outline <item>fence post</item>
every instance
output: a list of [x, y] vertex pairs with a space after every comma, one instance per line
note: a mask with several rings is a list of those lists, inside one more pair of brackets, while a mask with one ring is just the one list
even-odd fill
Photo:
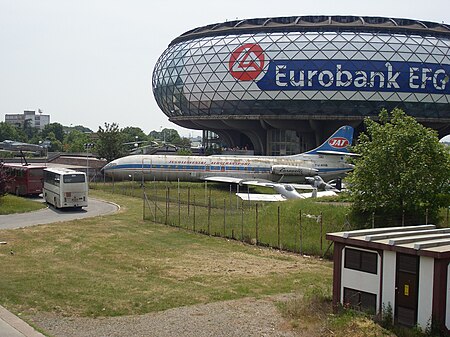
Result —
[[427, 207], [425, 214], [425, 224], [428, 224], [428, 209]]
[[146, 210], [145, 203], [146, 196], [145, 191], [145, 186], [142, 186], [142, 190], [143, 192], [142, 196], [143, 202], [143, 219], [145, 222], [145, 208]]
[[320, 240], [320, 247], [321, 257], [323, 253], [323, 214], [324, 213], [320, 212], [320, 237], [321, 235]]
[[181, 227], [181, 205], [180, 196], [180, 192], [178, 192], [178, 227], [182, 228]]
[[[225, 239], [226, 235], [226, 200], [224, 197], [223, 207], [224, 205], [223, 218], [223, 236]], [[231, 189], [231, 184], [230, 187]]]
[[280, 206], [278, 206], [277, 209], [277, 243], [278, 249], [281, 249], [280, 238]]
[[168, 187], [167, 190], [167, 212], [168, 224], [170, 221], [170, 187]]
[[229, 198], [230, 202], [230, 212], [232, 208], [232, 184], [230, 184]]
[[405, 212], [406, 211], [402, 210], [402, 226], [406, 225], [405, 224]]
[[244, 205], [242, 202], [241, 215], [241, 241], [244, 241], [244, 233], [243, 235], [244, 229]]
[[211, 197], [209, 197], [208, 200], [208, 217], [207, 221], [208, 229], [208, 235], [211, 235], [210, 225], [211, 225], [210, 221], [211, 215]]
[[[239, 209], [239, 198], [236, 194], [236, 209]], [[239, 184], [236, 184], [237, 188], [236, 191], [237, 189], [237, 195], [239, 192]]]
[[196, 225], [196, 208], [195, 193], [193, 196], [193, 230], [195, 233], [196, 227], [195, 229]]
[[302, 235], [303, 237], [302, 228], [302, 212], [300, 209], [299, 214], [299, 220], [300, 236], [300, 254], [302, 255], [303, 250], [302, 249], [303, 238]]
[[190, 185], [188, 188], [188, 206], [187, 204], [188, 218], [190, 215]]
[[158, 197], [157, 194], [157, 186], [155, 180], [154, 182], [155, 189], [154, 198], [154, 222], [156, 223], [157, 206]]
[[165, 225], [169, 224], [168, 223], [168, 188], [166, 188], [166, 192], [165, 205]]
[[375, 228], [375, 212], [372, 212], [372, 228]]
[[258, 230], [258, 203], [256, 203], [255, 207], [256, 217], [255, 221], [256, 225], [256, 244], [258, 245], [259, 242], [258, 233], [259, 235]]

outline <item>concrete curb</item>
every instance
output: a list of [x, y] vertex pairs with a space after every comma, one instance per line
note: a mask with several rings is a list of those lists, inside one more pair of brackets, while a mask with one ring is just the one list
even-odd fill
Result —
[[[32, 327], [21, 319], [4, 308], [4, 307], [0, 306], [0, 320], [7, 324], [0, 324], [0, 326], [6, 327], [5, 335], [13, 337], [46, 337], [37, 331]], [[0, 331], [0, 335], [4, 335], [2, 331]]]

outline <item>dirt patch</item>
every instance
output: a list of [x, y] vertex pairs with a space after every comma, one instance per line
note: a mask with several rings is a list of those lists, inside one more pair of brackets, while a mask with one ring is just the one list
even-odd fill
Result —
[[289, 324], [281, 315], [276, 305], [280, 301], [285, 301], [296, 295], [288, 294], [257, 299], [251, 298], [182, 307], [145, 315], [101, 318], [63, 317], [53, 313], [39, 313], [28, 318], [35, 324], [54, 337], [88, 337], [107, 336], [111, 337], [132, 336], [136, 337], [153, 336], [184, 336], [188, 337], [219, 336], [267, 336], [284, 337], [303, 336], [292, 330]]
[[316, 258], [304, 258], [297, 255], [261, 248], [255, 248], [256, 254], [250, 254], [242, 252], [233, 252], [228, 254], [208, 252], [208, 258], [205, 258], [201, 251], [189, 251], [184, 254], [183, 259], [176, 261], [170, 261], [171, 268], [165, 272], [171, 277], [181, 280], [187, 279], [194, 276], [229, 275], [233, 275], [243, 277], [259, 277], [275, 273], [288, 273], [292, 271], [306, 270], [311, 271], [317, 269], [323, 269], [323, 265], [317, 262], [320, 260]]

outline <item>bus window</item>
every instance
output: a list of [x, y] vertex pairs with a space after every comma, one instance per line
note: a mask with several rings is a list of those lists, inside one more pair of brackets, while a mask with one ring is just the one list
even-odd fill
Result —
[[64, 183], [84, 183], [85, 181], [85, 176], [81, 174], [72, 174], [68, 175], [64, 175], [63, 178]]

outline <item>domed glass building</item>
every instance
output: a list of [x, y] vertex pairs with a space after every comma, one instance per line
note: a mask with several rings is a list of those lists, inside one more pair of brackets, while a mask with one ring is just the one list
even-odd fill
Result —
[[153, 92], [159, 106], [172, 122], [187, 128], [205, 130], [208, 135], [218, 135], [221, 143], [227, 146], [253, 149], [256, 154], [279, 155], [297, 153], [314, 147], [341, 125], [348, 124], [360, 130], [365, 116], [376, 117], [382, 108], [391, 109], [400, 107], [424, 124], [437, 130], [442, 137], [450, 132], [450, 25], [405, 19], [377, 17], [331, 16], [300, 16], [295, 17], [260, 18], [220, 23], [193, 29], [173, 40], [158, 60], [153, 73]]

